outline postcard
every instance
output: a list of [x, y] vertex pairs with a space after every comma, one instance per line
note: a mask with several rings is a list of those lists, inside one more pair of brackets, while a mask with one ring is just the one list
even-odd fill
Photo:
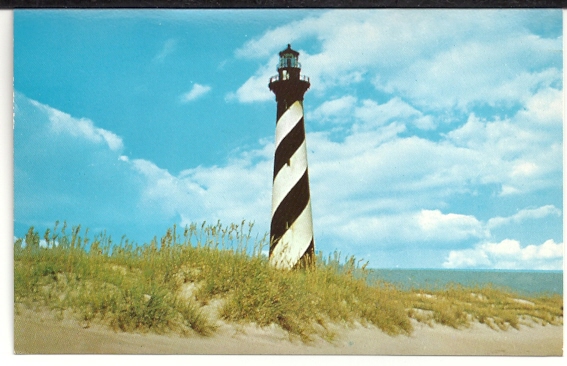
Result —
[[14, 63], [14, 352], [20, 354], [281, 354], [557, 356], [563, 355], [563, 66], [562, 11], [558, 9], [412, 9], [38, 10], [14, 10]]

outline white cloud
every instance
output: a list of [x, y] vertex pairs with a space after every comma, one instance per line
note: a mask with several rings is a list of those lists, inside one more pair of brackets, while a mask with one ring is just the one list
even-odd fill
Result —
[[149, 210], [154, 210], [154, 213], [171, 218], [178, 216], [180, 208], [185, 207], [192, 209], [202, 208], [199, 201], [199, 197], [204, 190], [196, 184], [188, 181], [182, 181], [170, 174], [167, 170], [160, 168], [153, 163], [149, 161], [141, 159], [136, 159], [132, 161], [132, 168], [139, 173], [146, 179], [140, 200], [143, 206]]
[[91, 120], [84, 118], [77, 119], [68, 114], [33, 100], [29, 100], [30, 103], [47, 114], [50, 122], [49, 128], [56, 134], [66, 134], [74, 137], [78, 137], [94, 143], [106, 143], [111, 150], [118, 151], [123, 149], [123, 143], [121, 138], [115, 134], [107, 130], [101, 128], [95, 127]]
[[489, 235], [483, 229], [481, 224], [474, 216], [450, 213], [445, 215], [438, 210], [422, 210], [417, 218], [418, 225], [424, 235], [424, 239], [432, 238], [459, 241], [471, 237], [481, 237]]
[[[527, 46], [535, 53], [541, 54], [554, 48], [560, 49], [560, 41], [550, 45], [542, 42], [527, 44], [526, 40], [513, 38], [508, 40], [498, 37], [498, 42], [493, 44], [462, 44], [445, 52], [439, 53], [435, 58], [419, 60], [383, 84], [383, 79], [377, 79], [375, 83], [377, 88], [391, 93], [402, 94], [419, 106], [436, 109], [458, 108], [465, 111], [474, 104], [486, 104], [494, 106], [503, 103], [510, 104], [527, 100], [535, 90], [548, 87], [561, 79], [561, 72], [555, 68], [532, 72], [525, 71], [518, 65], [507, 65], [509, 60], [523, 55]], [[504, 42], [512, 43], [514, 47], [505, 44]]]
[[271, 183], [271, 161], [266, 158], [265, 154], [267, 150], [273, 149], [273, 145], [266, 145], [264, 149], [240, 153], [226, 166], [199, 167], [185, 170], [176, 176], [148, 161], [140, 159], [132, 160], [132, 168], [141, 174], [144, 178], [145, 182], [141, 198], [142, 205], [148, 209], [159, 210], [160, 214], [172, 218], [180, 217], [183, 224], [202, 221], [215, 222], [220, 219], [224, 223], [239, 222], [245, 220], [259, 221], [264, 229], [268, 227], [270, 207]]
[[174, 52], [177, 46], [177, 40], [173, 39], [168, 39], [164, 44], [160, 51], [158, 52], [154, 58], [155, 63], [156, 62], [163, 62], [166, 58], [168, 56]]
[[[16, 93], [14, 101], [15, 109], [14, 166], [14, 216], [19, 224], [40, 227], [51, 227], [56, 220], [65, 220], [69, 223], [87, 225], [94, 231], [99, 227], [111, 228], [135, 222], [144, 223], [143, 213], [137, 210], [135, 197], [139, 192], [140, 185], [138, 177], [128, 169], [124, 161], [120, 159], [123, 147], [121, 138], [109, 131], [98, 127], [91, 121], [86, 119], [76, 119], [65, 113]], [[122, 227], [118, 235], [125, 233]]]
[[[269, 30], [261, 36], [248, 42], [236, 52], [237, 57], [262, 58], [277, 54], [289, 42], [302, 44], [306, 41], [316, 41], [316, 51], [298, 49], [303, 66], [303, 72], [311, 77], [313, 91], [321, 92], [335, 86], [344, 86], [372, 80], [377, 89], [398, 95], [416, 106], [436, 110], [457, 107], [464, 110], [473, 105], [493, 105], [508, 104], [526, 100], [537, 90], [561, 83], [561, 38], [544, 38], [531, 33], [528, 25], [534, 14], [494, 10], [482, 11], [398, 11], [333, 10], [303, 19]], [[245, 82], [247, 89], [264, 87], [267, 79], [262, 71]], [[271, 60], [260, 69], [272, 69], [275, 62]]]
[[342, 124], [350, 122], [351, 116], [350, 116], [357, 100], [355, 97], [348, 95], [346, 96], [324, 102], [312, 112], [309, 112], [306, 117], [310, 120], [315, 120], [320, 123], [324, 123], [328, 122], [338, 124]]
[[[148, 160], [132, 158], [111, 149], [111, 144], [105, 144], [104, 136], [114, 135], [107, 130], [105, 135], [90, 121], [81, 123], [76, 127], [76, 121], [64, 113], [17, 95], [16, 99], [17, 121], [16, 189], [15, 194], [16, 217], [24, 223], [41, 217], [42, 225], [51, 226], [55, 220], [66, 219], [70, 222], [88, 225], [95, 233], [97, 226], [120, 228], [119, 235], [126, 233], [130, 235], [156, 235], [166, 225], [176, 222], [183, 225], [192, 222], [215, 222], [220, 219], [224, 224], [246, 220], [254, 221], [261, 235], [269, 229], [273, 146], [273, 142], [261, 141], [262, 148], [249, 151], [235, 152], [227, 164], [220, 166], [201, 166], [185, 170], [176, 175]], [[54, 134], [47, 133], [52, 129], [53, 119], [58, 130]], [[84, 143], [85, 139], [100, 142], [92, 146]], [[48, 175], [45, 166], [57, 173]], [[149, 240], [150, 236], [141, 239]]]
[[383, 104], [379, 104], [372, 100], [368, 99], [362, 101], [362, 105], [355, 110], [354, 114], [360, 122], [355, 127], [363, 126], [364, 129], [367, 129], [382, 125], [388, 122], [395, 121], [401, 122], [407, 125], [413, 124], [420, 129], [427, 130], [434, 128], [435, 124], [431, 116], [426, 116], [421, 112], [403, 101], [399, 97], [395, 97]]
[[477, 267], [488, 268], [492, 268], [492, 264], [486, 252], [482, 250], [468, 249], [457, 251], [450, 251], [449, 255], [445, 262], [443, 263], [443, 267], [448, 268], [473, 268]]
[[446, 268], [485, 268], [508, 269], [526, 269], [557, 270], [562, 269], [563, 257], [563, 243], [556, 243], [550, 239], [539, 245], [530, 245], [522, 247], [519, 241], [510, 239], [505, 239], [498, 243], [488, 242], [477, 244], [473, 249], [457, 250], [450, 251], [449, 255], [443, 265]]
[[316, 34], [317, 25], [319, 17], [308, 17], [268, 31], [261, 37], [256, 39], [252, 39], [246, 42], [243, 47], [239, 48], [235, 53], [237, 57], [246, 58], [251, 58], [268, 57], [280, 51], [290, 42], [292, 43], [307, 34]]
[[555, 186], [561, 183], [562, 169], [561, 157], [562, 153], [562, 132], [561, 91], [553, 89], [543, 89], [526, 101], [526, 107], [508, 119], [496, 119], [489, 121], [479, 118], [472, 114], [464, 125], [446, 134], [448, 143], [466, 150], [474, 160], [467, 161], [463, 159], [462, 163], [469, 167], [470, 178], [482, 184], [496, 183], [501, 185], [501, 195], [515, 195]]
[[[561, 40], [533, 36], [525, 25], [530, 16], [520, 12], [504, 14], [500, 11], [472, 12], [441, 11], [436, 18], [421, 12], [400, 12], [330, 11], [323, 14], [270, 30], [260, 37], [249, 41], [237, 52], [237, 56], [264, 59], [275, 54], [289, 42], [304, 45], [303, 41], [315, 40], [315, 47], [308, 49], [294, 46], [300, 53], [304, 73], [310, 77], [315, 99], [334, 86], [332, 97], [307, 114], [308, 121], [333, 124], [332, 129], [341, 129], [341, 135], [336, 139], [331, 132], [314, 132], [307, 135], [315, 227], [327, 240], [355, 245], [391, 245], [395, 240], [416, 243], [422, 240], [438, 241], [440, 246], [457, 245], [473, 239], [489, 239], [491, 226], [467, 213], [467, 206], [451, 206], [451, 201], [470, 198], [488, 187], [500, 196], [516, 197], [561, 187], [561, 169], [562, 101], [560, 59], [556, 51], [561, 49]], [[265, 86], [276, 59], [272, 59], [238, 90], [247, 89], [247, 102], [272, 99]], [[436, 129], [442, 122], [445, 129], [459, 122], [452, 115], [451, 107], [460, 108], [459, 115], [469, 116], [467, 123], [433, 141], [422, 137], [401, 135], [413, 126], [424, 131]], [[349, 84], [372, 81], [376, 89], [397, 95], [384, 103], [356, 96]], [[477, 106], [513, 106], [508, 116], [479, 118], [469, 110]], [[518, 105], [525, 107], [514, 113]]]
[[336, 236], [339, 241], [351, 242], [353, 246], [384, 248], [385, 247], [396, 248], [413, 246], [417, 243], [426, 244], [427, 248], [442, 248], [455, 243], [473, 238], [483, 238], [488, 235], [482, 223], [473, 216], [450, 213], [444, 214], [438, 210], [422, 210], [415, 212], [404, 212], [393, 214], [363, 214], [356, 215], [352, 209], [344, 214], [334, 215], [323, 214], [316, 222], [316, 227], [325, 227], [321, 230], [327, 236]]
[[[518, 166], [530, 171], [531, 180], [522, 186], [523, 193], [559, 184], [561, 180], [538, 176], [541, 172], [514, 160], [508, 164], [494, 147], [485, 146], [486, 140], [473, 148], [455, 146], [449, 141], [435, 142], [415, 137], [400, 138], [398, 134], [405, 129], [394, 123], [367, 131], [350, 131], [341, 142], [331, 141], [327, 133], [310, 133], [307, 137], [310, 152], [309, 156], [315, 226], [328, 237], [335, 237], [337, 242], [347, 242], [363, 245], [390, 245], [399, 242], [412, 243], [437, 241], [440, 246], [452, 245], [475, 238], [489, 238], [491, 229], [509, 222], [514, 224], [551, 215], [557, 217], [562, 213], [552, 205], [543, 206], [537, 209], [525, 209], [509, 218], [494, 218], [485, 223], [473, 216], [466, 214], [467, 207], [463, 206], [464, 213], [446, 211], [446, 202], [461, 195], [472, 196], [483, 184], [500, 183], [503, 194], [509, 189], [508, 182], [518, 185], [518, 177], [511, 174]], [[506, 136], [508, 143], [513, 144], [514, 136]], [[516, 157], [522, 157], [523, 150], [519, 149]], [[538, 165], [544, 165], [541, 159], [537, 159]], [[555, 156], [560, 157], [560, 153], [556, 151]]]
[[307, 141], [310, 152], [310, 174], [312, 182], [319, 187], [312, 194], [319, 199], [325, 210], [333, 210], [334, 201], [339, 197], [348, 201], [360, 197], [373, 197], [372, 202], [388, 202], [391, 197], [396, 198], [389, 209], [394, 210], [407, 205], [415, 209], [425, 207], [439, 207], [439, 202], [456, 193], [463, 193], [472, 188], [468, 186], [471, 176], [477, 173], [469, 169], [471, 164], [480, 165], [474, 153], [446, 144], [441, 144], [415, 137], [401, 138], [397, 135], [405, 129], [396, 122], [375, 130], [348, 134], [342, 142], [332, 142], [326, 134], [308, 134]]
[[[477, 157], [475, 152], [445, 142], [437, 143], [416, 137], [399, 138], [398, 133], [403, 130], [397, 123], [391, 123], [371, 131], [350, 131], [342, 142], [334, 142], [323, 132], [309, 133], [307, 139], [310, 156], [310, 176], [316, 232], [324, 235], [326, 245], [338, 245], [349, 242], [351, 246], [391, 248], [421, 243], [430, 248], [448, 248], [466, 241], [491, 238], [490, 229], [509, 223], [518, 223], [551, 215], [560, 215], [560, 211], [551, 205], [522, 210], [509, 218], [492, 218], [486, 223], [469, 214], [458, 213], [437, 209], [423, 209], [423, 207], [443, 207], [444, 200], [458, 193], [471, 192], [470, 182], [478, 173], [473, 167], [482, 165], [481, 157]], [[147, 161], [135, 160], [134, 167], [147, 179], [142, 200], [149, 206], [160, 207], [160, 211], [171, 217], [181, 217], [183, 222], [220, 219], [224, 222], [237, 222], [245, 218], [261, 222], [258, 228], [268, 230], [273, 144], [264, 142], [261, 149], [237, 153], [234, 159], [224, 166], [199, 167], [186, 170], [175, 176]]]
[[511, 186], [503, 184], [499, 195], [501, 196], [505, 196], [521, 194], [522, 193], [521, 190]]
[[97, 128], [96, 133], [100, 134], [106, 142], [111, 150], [117, 151], [122, 149], [123, 147], [122, 139], [120, 137], [113, 133], [109, 131], [105, 130], [101, 128]]
[[[307, 137], [309, 156], [315, 226], [330, 237], [336, 237], [338, 242], [383, 245], [393, 244], [396, 240], [410, 242], [433, 239], [443, 243], [490, 237], [490, 229], [500, 220], [516, 223], [546, 215], [560, 215], [560, 211], [552, 205], [523, 210], [511, 218], [495, 218], [485, 224], [470, 214], [445, 213], [446, 202], [460, 195], [473, 196], [482, 186], [495, 184], [500, 187], [500, 195], [513, 194], [518, 195], [561, 186], [561, 134], [556, 134], [561, 121], [546, 116], [561, 117], [556, 111], [538, 119], [542, 114], [533, 110], [535, 105], [543, 109], [557, 107], [561, 93], [543, 89], [542, 94], [551, 97], [543, 99], [539, 92], [527, 101], [528, 108], [505, 120], [487, 121], [472, 115], [466, 123], [437, 142], [417, 137], [401, 137], [400, 133], [405, 131], [405, 123], [410, 123], [412, 118], [424, 115], [399, 99], [393, 99], [383, 105], [366, 99], [361, 105], [348, 98], [341, 99], [335, 115], [352, 114], [353, 126], [340, 141], [333, 141], [327, 132], [310, 133]], [[321, 111], [311, 117], [329, 118]]]
[[351, 95], [345, 96], [333, 99], [324, 102], [312, 111], [307, 113], [307, 119], [322, 124], [329, 123], [348, 127], [352, 127], [351, 135], [378, 129], [385, 125], [395, 123], [399, 126], [405, 126], [412, 125], [423, 130], [429, 130], [436, 127], [436, 122], [432, 116], [424, 114], [403, 101], [396, 96], [385, 103], [380, 104], [371, 99], [365, 99], [360, 101], [355, 97]]
[[492, 229], [498, 227], [505, 225], [514, 224], [518, 224], [524, 221], [528, 220], [539, 219], [550, 216], [561, 216], [561, 210], [552, 205], [546, 205], [541, 207], [533, 209], [524, 209], [513, 215], [508, 217], [495, 217], [488, 220], [487, 224], [488, 228]]
[[[507, 165], [496, 159], [503, 159], [511, 147], [521, 145], [515, 140], [523, 138], [522, 124], [516, 124], [516, 134], [495, 133], [502, 123], [510, 128], [512, 121], [484, 121], [472, 116], [460, 131], [438, 142], [416, 137], [399, 137], [406, 127], [400, 121], [422, 116], [419, 112], [397, 98], [382, 105], [365, 99], [361, 104], [347, 98], [342, 105], [354, 115], [354, 126], [367, 126], [348, 130], [341, 142], [333, 141], [327, 132], [309, 133], [307, 137], [315, 226], [315, 230], [326, 238], [333, 237], [333, 242], [325, 240], [326, 245], [339, 246], [341, 242], [363, 247], [373, 246], [393, 248], [401, 242], [408, 246], [426, 242], [427, 247], [445, 248], [472, 240], [490, 238], [490, 229], [508, 222], [513, 223], [544, 216], [560, 214], [554, 206], [543, 206], [538, 209], [527, 209], [509, 218], [494, 218], [486, 224], [470, 214], [455, 212], [445, 206], [444, 202], [457, 194], [472, 193], [476, 185], [488, 181], [506, 183], [514, 171], [531, 171], [530, 164], [543, 165], [538, 160], [516, 159]], [[159, 216], [185, 222], [220, 219], [224, 222], [238, 222], [243, 219], [257, 220], [259, 230], [268, 230], [273, 144], [264, 142], [262, 149], [240, 152], [224, 166], [196, 167], [174, 175], [149, 161], [117, 156], [143, 178], [139, 206], [140, 210]], [[530, 173], [533, 180], [540, 173], [539, 168]], [[505, 139], [501, 152], [498, 148], [501, 139]], [[384, 122], [372, 123], [377, 118], [383, 118]], [[514, 154], [526, 152], [518, 147]]]
[[181, 102], [184, 103], [190, 102], [195, 100], [203, 96], [209, 92], [210, 92], [211, 88], [210, 86], [203, 85], [196, 83], [195, 83], [191, 89], [191, 90], [183, 94], [180, 98]]
[[[46, 240], [44, 239], [40, 239], [39, 242], [39, 246], [42, 248], [47, 248], [49, 247]], [[26, 247], [27, 245], [25, 237], [22, 237], [21, 247]], [[14, 237], [14, 244], [18, 239], [20, 239], [15, 236]], [[56, 242], [54, 244], [55, 246], [59, 246], [57, 245], [60, 243]]]
[[541, 129], [559, 132], [562, 126], [563, 116], [563, 90], [556, 88], [547, 87], [539, 90], [532, 95], [525, 102], [525, 108], [517, 113], [515, 119], [524, 126], [529, 126], [535, 129]]
[[263, 101], [274, 100], [274, 96], [268, 87], [269, 79], [277, 73], [275, 65], [276, 65], [278, 57], [274, 55], [267, 64], [262, 67], [240, 87], [236, 92], [228, 93], [226, 97], [227, 101], [236, 100], [242, 103], [249, 103], [259, 101]]

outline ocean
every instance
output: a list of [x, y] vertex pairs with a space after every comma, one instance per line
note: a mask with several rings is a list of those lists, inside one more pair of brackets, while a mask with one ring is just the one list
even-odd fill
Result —
[[563, 271], [504, 270], [462, 270], [428, 269], [371, 269], [368, 280], [372, 282], [376, 279], [391, 283], [402, 289], [416, 289], [433, 290], [445, 287], [450, 284], [458, 284], [468, 287], [491, 285], [496, 288], [506, 289], [521, 295], [559, 294], [563, 296]]

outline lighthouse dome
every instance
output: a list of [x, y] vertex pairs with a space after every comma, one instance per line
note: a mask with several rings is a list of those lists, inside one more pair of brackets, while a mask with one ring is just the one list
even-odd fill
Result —
[[278, 53], [280, 57], [283, 57], [287, 54], [291, 55], [295, 57], [297, 57], [299, 56], [299, 52], [295, 51], [296, 50], [291, 49], [291, 45], [289, 44], [288, 44], [287, 48]]

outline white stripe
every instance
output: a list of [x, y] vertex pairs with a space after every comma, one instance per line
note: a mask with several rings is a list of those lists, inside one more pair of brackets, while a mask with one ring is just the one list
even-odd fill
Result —
[[303, 109], [301, 103], [298, 101], [296, 101], [287, 109], [277, 122], [276, 127], [276, 141], [275, 146], [278, 147], [280, 143], [285, 137], [295, 126], [299, 122], [303, 116]]
[[290, 164], [285, 164], [280, 170], [274, 180], [272, 194], [272, 215], [273, 215], [280, 203], [303, 175], [307, 168], [307, 155], [306, 142], [304, 141], [292, 156], [290, 160]]
[[307, 250], [313, 238], [312, 215], [310, 200], [306, 207], [297, 219], [281, 238], [274, 249], [269, 259], [270, 263], [278, 268], [287, 269], [291, 269], [300, 259]]

